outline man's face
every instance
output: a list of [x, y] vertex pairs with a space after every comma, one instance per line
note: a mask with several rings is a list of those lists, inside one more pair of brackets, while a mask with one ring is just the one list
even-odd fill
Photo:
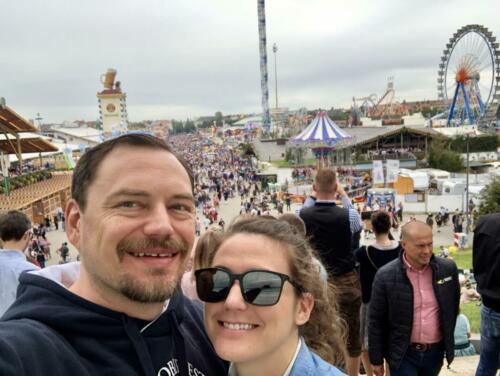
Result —
[[433, 241], [432, 230], [427, 226], [418, 224], [414, 226], [404, 239], [400, 240], [408, 261], [415, 269], [423, 269], [429, 262], [433, 252]]
[[68, 216], [75, 215], [76, 220], [69, 219], [68, 237], [81, 254], [82, 268], [88, 275], [93, 285], [104, 291], [122, 295], [131, 300], [144, 303], [163, 302], [171, 296], [186, 266], [188, 252], [192, 247], [194, 239], [194, 204], [190, 181], [187, 172], [173, 154], [162, 150], [122, 146], [110, 152], [104, 159], [99, 167], [94, 180], [87, 189], [87, 203], [84, 213], [74, 201], [68, 205], [67, 212]]

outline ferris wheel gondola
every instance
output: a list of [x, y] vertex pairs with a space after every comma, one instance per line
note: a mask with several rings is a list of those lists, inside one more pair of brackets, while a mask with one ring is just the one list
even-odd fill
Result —
[[442, 100], [447, 111], [447, 126], [452, 126], [468, 124], [477, 125], [482, 128], [488, 127], [495, 121], [497, 108], [500, 100], [500, 59], [499, 44], [496, 39], [488, 29], [481, 25], [467, 25], [457, 30], [446, 45], [438, 71], [438, 97]]

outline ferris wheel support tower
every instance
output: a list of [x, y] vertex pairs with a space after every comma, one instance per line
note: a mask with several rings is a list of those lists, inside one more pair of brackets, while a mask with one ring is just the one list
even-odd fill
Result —
[[265, 133], [269, 133], [270, 125], [269, 98], [268, 82], [267, 59], [266, 25], [265, 14], [265, 0], [257, 0], [258, 8], [258, 20], [259, 40], [260, 62], [261, 83], [262, 101], [262, 128]]

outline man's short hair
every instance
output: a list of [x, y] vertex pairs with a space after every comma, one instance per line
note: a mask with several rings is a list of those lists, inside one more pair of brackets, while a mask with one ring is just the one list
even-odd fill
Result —
[[16, 210], [12, 210], [0, 216], [0, 237], [4, 242], [12, 240], [19, 241], [23, 236], [26, 232], [32, 228], [31, 222], [27, 215], [22, 212]]
[[150, 135], [144, 134], [128, 134], [108, 140], [88, 150], [79, 160], [73, 172], [71, 192], [71, 196], [77, 203], [82, 211], [86, 208], [87, 190], [94, 180], [98, 169], [101, 163], [110, 152], [115, 149], [122, 146], [129, 147], [144, 148], [156, 150], [163, 150], [172, 154], [176, 157], [185, 169], [190, 179], [192, 190], [194, 187], [194, 180], [192, 170], [184, 159], [175, 153], [169, 145], [162, 140]]
[[372, 228], [375, 234], [385, 234], [389, 233], [391, 226], [391, 218], [389, 214], [387, 212], [383, 211], [377, 211], [372, 214], [371, 219]]
[[316, 192], [321, 193], [335, 193], [337, 179], [336, 174], [332, 169], [326, 168], [321, 168], [317, 173], [314, 180]]
[[401, 240], [407, 240], [409, 236], [410, 237], [412, 236], [409, 234], [415, 232], [414, 227], [419, 227], [422, 229], [426, 229], [432, 232], [432, 228], [430, 226], [423, 222], [418, 220], [412, 220], [401, 227]]

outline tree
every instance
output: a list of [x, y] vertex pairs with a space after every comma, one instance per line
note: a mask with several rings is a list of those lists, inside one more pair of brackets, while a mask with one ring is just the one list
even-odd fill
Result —
[[485, 190], [481, 196], [481, 203], [479, 207], [478, 216], [480, 216], [491, 213], [500, 212], [500, 177], [496, 176], [490, 183]]
[[215, 113], [215, 117], [216, 127], [222, 127], [223, 125], [223, 116], [221, 112], [219, 111]]
[[189, 119], [188, 118], [184, 124], [184, 132], [187, 133], [191, 133], [195, 131], [196, 129], [195, 125], [193, 121]]
[[429, 152], [428, 161], [430, 167], [438, 169], [445, 170], [451, 172], [459, 172], [464, 169], [463, 162], [459, 153], [449, 150], [449, 146], [447, 141], [443, 140], [438, 140], [436, 139], [432, 141]]

